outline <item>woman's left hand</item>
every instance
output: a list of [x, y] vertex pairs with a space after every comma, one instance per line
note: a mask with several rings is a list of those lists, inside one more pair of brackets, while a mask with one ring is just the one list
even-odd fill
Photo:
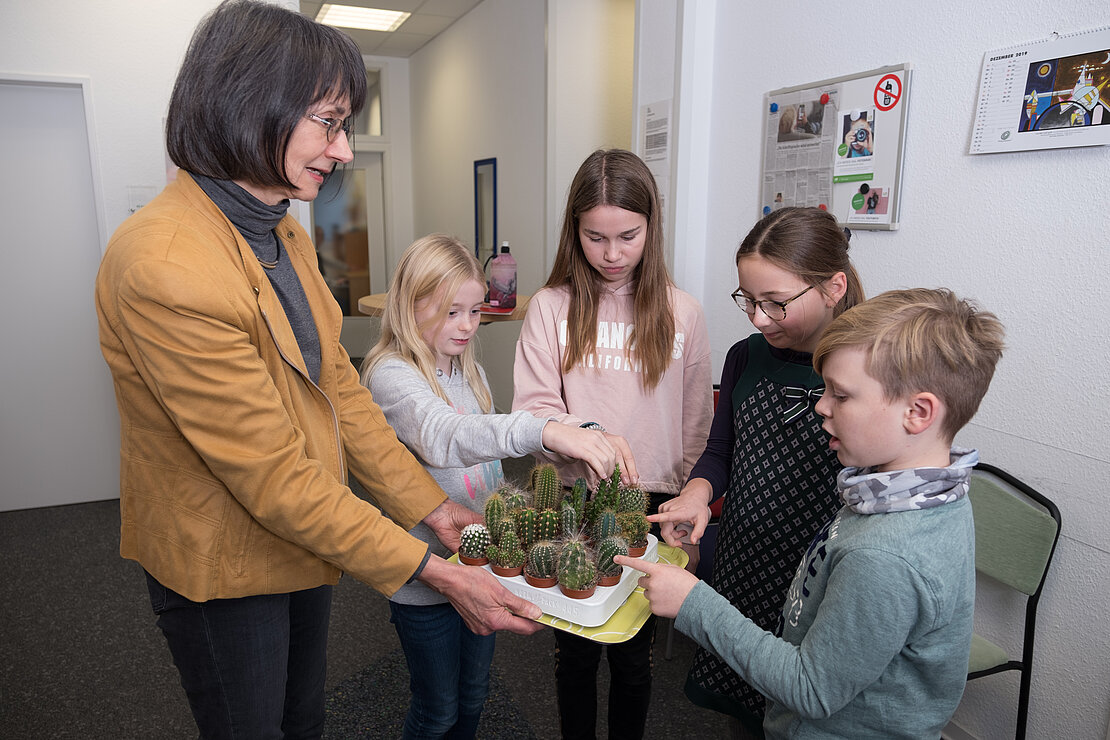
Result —
[[433, 531], [442, 544], [452, 552], [457, 552], [459, 548], [462, 529], [470, 523], [483, 523], [483, 515], [473, 511], [461, 505], [449, 500], [445, 500], [424, 518], [423, 522]]

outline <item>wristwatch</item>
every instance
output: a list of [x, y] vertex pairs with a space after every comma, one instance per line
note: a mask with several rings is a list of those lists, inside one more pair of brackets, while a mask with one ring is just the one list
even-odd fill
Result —
[[603, 432], [606, 430], [599, 423], [590, 421], [580, 424], [580, 428], [597, 430]]

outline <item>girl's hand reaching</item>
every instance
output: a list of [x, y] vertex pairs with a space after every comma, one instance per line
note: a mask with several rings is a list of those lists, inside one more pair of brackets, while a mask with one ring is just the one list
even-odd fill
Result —
[[660, 524], [660, 533], [667, 544], [678, 547], [684, 543], [697, 544], [700, 540], [710, 519], [709, 503], [712, 497], [712, 487], [706, 479], [694, 478], [688, 482], [679, 495], [661, 504], [658, 513], [648, 517], [649, 521]]
[[610, 476], [616, 465], [620, 465], [623, 479], [631, 483], [637, 480], [634, 461], [628, 443], [621, 437], [593, 429], [587, 429], [553, 421], [549, 421], [543, 428], [541, 440], [545, 448], [566, 457], [584, 461], [590, 468], [595, 480]]

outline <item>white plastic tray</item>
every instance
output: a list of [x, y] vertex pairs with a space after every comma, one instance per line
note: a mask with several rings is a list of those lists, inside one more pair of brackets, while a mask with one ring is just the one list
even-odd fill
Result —
[[[509, 591], [539, 606], [545, 614], [587, 627], [595, 627], [606, 623], [613, 614], [637, 587], [637, 582], [642, 573], [624, 565], [621, 579], [617, 585], [608, 587], [598, 586], [593, 595], [586, 599], [572, 599], [563, 595], [558, 585], [548, 588], [536, 588], [527, 583], [523, 576], [505, 577], [495, 575]], [[642, 558], [650, 562], [658, 561], [658, 539], [649, 533], [647, 549]], [[483, 566], [492, 573], [490, 565]]]

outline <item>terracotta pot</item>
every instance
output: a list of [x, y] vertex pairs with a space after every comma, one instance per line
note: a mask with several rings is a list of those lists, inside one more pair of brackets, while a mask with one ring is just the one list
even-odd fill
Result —
[[489, 561], [487, 557], [473, 558], [459, 554], [458, 557], [460, 562], [466, 565], [475, 566], [481, 566], [486, 565]]
[[647, 543], [645, 540], [643, 543], [633, 544], [629, 544], [629, 557], [642, 557], [646, 553]]
[[586, 599], [593, 595], [596, 589], [596, 585], [584, 590], [570, 589], [559, 583], [559, 587], [564, 596], [573, 599]]
[[522, 574], [523, 570], [523, 566], [509, 567], [505, 567], [493, 564], [491, 566], [492, 571], [497, 575], [504, 577], [514, 577]]
[[598, 584], [600, 586], [607, 587], [616, 586], [621, 580], [623, 573], [623, 572], [608, 576], [604, 575], [600, 576]]
[[557, 577], [542, 577], [534, 576], [526, 571], [524, 573], [524, 577], [527, 583], [532, 586], [538, 588], [549, 588], [555, 586], [557, 582]]

